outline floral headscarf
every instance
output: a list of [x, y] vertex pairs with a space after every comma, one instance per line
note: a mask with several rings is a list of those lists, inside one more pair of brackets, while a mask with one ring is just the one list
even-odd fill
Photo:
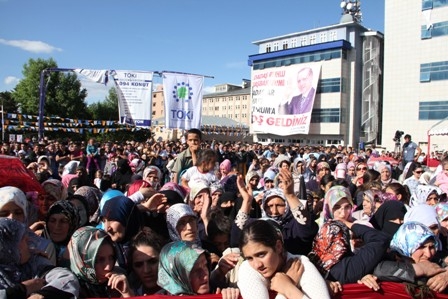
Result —
[[256, 177], [256, 176], [260, 178], [260, 176], [258, 172], [252, 170], [248, 172], [245, 177], [245, 181], [246, 185], [249, 185], [250, 180], [255, 177]]
[[430, 206], [426, 204], [421, 204], [410, 208], [407, 212], [404, 217], [404, 223], [413, 221], [418, 222], [428, 227], [432, 227], [430, 226], [436, 225], [440, 226], [440, 224], [437, 217], [436, 211], [433, 206]]
[[66, 187], [64, 186], [60, 180], [54, 179], [48, 179], [42, 183], [42, 186], [46, 194], [48, 194], [55, 198], [57, 200], [64, 200], [67, 198], [68, 194]]
[[98, 221], [99, 207], [99, 203], [102, 197], [102, 194], [100, 190], [94, 187], [88, 186], [82, 186], [76, 190], [75, 194], [78, 195], [84, 196], [88, 204], [89, 209], [88, 213], [90, 217], [89, 221], [92, 222], [96, 222]]
[[76, 229], [78, 229], [80, 221], [80, 217], [77, 209], [70, 201], [66, 200], [60, 200], [51, 205], [47, 213], [46, 224], [48, 230], [48, 223], [51, 215], [58, 214], [63, 214], [69, 221], [69, 230], [65, 240], [60, 243], [67, 244], [71, 236]]
[[161, 188], [160, 191], [170, 190], [174, 191], [179, 194], [182, 199], [186, 198], [187, 192], [184, 187], [180, 185], [173, 182], [167, 182], [169, 183], [165, 183]]
[[166, 218], [168, 230], [170, 238], [172, 241], [176, 241], [181, 240], [181, 237], [176, 227], [180, 219], [187, 216], [192, 216], [196, 218], [197, 217], [189, 205], [183, 203], [173, 204], [170, 208], [167, 209], [166, 214]]
[[95, 261], [99, 248], [103, 243], [108, 242], [115, 248], [114, 244], [108, 234], [103, 230], [88, 226], [81, 228], [74, 232], [72, 237], [68, 245], [68, 249], [70, 254], [70, 269], [78, 278], [92, 284], [99, 284], [96, 274], [95, 267]]
[[314, 239], [312, 250], [309, 255], [310, 260], [315, 264], [317, 268], [325, 278], [331, 268], [345, 256], [351, 254], [350, 239], [350, 232], [347, 226], [341, 222], [331, 220], [323, 225]]
[[346, 198], [348, 201], [352, 206], [353, 207], [354, 205], [351, 194], [348, 188], [346, 188], [342, 186], [332, 186], [326, 193], [324, 198], [323, 217], [324, 217], [323, 222], [327, 222], [328, 220], [333, 219], [333, 211], [332, 213], [333, 208], [341, 199]]
[[430, 194], [434, 192], [438, 195], [440, 196], [443, 192], [441, 189], [435, 186], [431, 185], [418, 185], [415, 191], [412, 195], [410, 201], [410, 205], [411, 207], [422, 204], [426, 204], [427, 199]]
[[181, 241], [177, 241], [168, 244], [163, 247], [160, 253], [159, 260], [158, 279], [157, 283], [159, 286], [173, 295], [195, 295], [190, 282], [190, 273], [194, 265], [201, 255], [205, 253], [205, 250], [199, 247], [194, 243]]
[[418, 222], [412, 221], [403, 224], [394, 235], [392, 240], [390, 244], [390, 248], [395, 251], [402, 255], [407, 257], [411, 257], [414, 252], [429, 239], [431, 238], [434, 240], [436, 248], [438, 247], [438, 240], [431, 230], [426, 226]]
[[442, 203], [438, 203], [435, 207], [435, 209], [437, 216], [438, 221], [441, 222], [447, 218], [448, 218], [448, 203], [444, 202]]

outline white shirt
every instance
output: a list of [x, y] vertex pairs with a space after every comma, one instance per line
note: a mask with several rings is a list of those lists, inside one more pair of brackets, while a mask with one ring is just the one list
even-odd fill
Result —
[[[327, 285], [321, 274], [319, 272], [306, 256], [287, 253], [287, 260], [295, 258], [299, 258], [304, 266], [304, 272], [300, 280], [299, 285], [301, 287], [304, 294], [303, 298], [329, 299], [330, 297]], [[248, 298], [269, 299], [269, 281], [265, 278], [257, 271], [251, 267], [248, 261], [244, 261], [241, 265], [238, 272], [238, 285], [241, 295], [244, 299]], [[285, 298], [282, 294], [277, 294], [276, 299], [283, 299]]]

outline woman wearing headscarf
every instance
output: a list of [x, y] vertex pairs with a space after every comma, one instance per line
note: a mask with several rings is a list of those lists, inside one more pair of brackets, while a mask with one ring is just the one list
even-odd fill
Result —
[[[296, 254], [308, 254], [311, 248], [312, 242], [318, 228], [313, 216], [303, 204], [302, 204], [294, 193], [294, 184], [291, 172], [282, 168], [279, 176], [280, 188], [275, 188], [265, 191], [261, 205], [263, 216], [277, 222], [282, 228], [282, 232], [284, 239], [285, 248], [290, 252]], [[232, 226], [231, 241], [231, 246], [236, 247], [238, 246], [239, 237], [246, 223], [253, 220], [250, 216], [250, 209], [253, 199], [248, 192], [247, 188], [244, 186], [241, 178], [239, 182], [239, 190], [243, 198], [243, 203], [240, 208]]]
[[39, 200], [39, 220], [44, 221], [46, 218], [48, 210], [51, 205], [57, 201], [66, 199], [68, 195], [67, 188], [63, 185], [61, 181], [54, 179], [49, 179], [42, 183], [43, 188], [45, 193], [41, 200]]
[[149, 182], [153, 188], [157, 191], [162, 187], [162, 179], [163, 175], [161, 171], [157, 166], [149, 165], [144, 169], [143, 174], [143, 180], [145, 180]]
[[433, 298], [434, 296], [431, 291], [443, 291], [439, 286], [433, 285], [430, 277], [435, 277], [440, 273], [445, 274], [445, 270], [438, 265], [431, 262], [437, 250], [438, 244], [438, 239], [430, 229], [424, 225], [418, 222], [411, 221], [403, 224], [394, 235], [390, 244], [391, 253], [388, 260], [381, 261], [374, 269], [373, 275], [367, 275], [360, 280], [367, 286], [376, 290], [380, 289], [377, 280], [382, 281], [405, 282], [407, 293], [413, 298]]
[[427, 204], [433, 206], [435, 206], [439, 201], [439, 199], [443, 191], [439, 188], [435, 186], [431, 185], [417, 185], [415, 190], [414, 191], [411, 195], [410, 201], [410, 205], [411, 207], [422, 204]]
[[130, 287], [123, 270], [114, 266], [117, 259], [116, 247], [108, 234], [102, 230], [91, 227], [83, 227], [75, 231], [68, 246], [70, 254], [70, 269], [75, 274], [79, 281], [80, 285], [80, 298], [100, 298], [123, 297], [132, 297], [134, 294]]
[[99, 203], [103, 195], [101, 191], [98, 189], [94, 187], [88, 186], [81, 186], [75, 193], [75, 195], [80, 195], [84, 197], [87, 202], [88, 206], [88, 217], [89, 223], [94, 224], [92, 225], [97, 225], [99, 221]]
[[308, 180], [308, 182], [306, 182], [306, 189], [312, 192], [318, 192], [320, 189], [320, 181], [324, 175], [329, 174], [331, 174], [331, 170], [329, 165], [327, 162], [323, 161], [317, 164], [316, 169], [316, 175]]
[[380, 178], [383, 189], [384, 189], [391, 183], [398, 183], [398, 180], [395, 180], [392, 176], [392, 172], [391, 165], [385, 162], [379, 162], [377, 166], [377, 170], [380, 174]]
[[381, 205], [382, 201], [382, 195], [381, 191], [373, 190], [366, 190], [363, 195], [362, 210], [359, 210], [352, 213], [352, 217], [357, 220], [365, 220], [369, 221], [379, 206]]
[[370, 222], [374, 228], [387, 234], [391, 239], [403, 222], [404, 216], [407, 212], [405, 205], [401, 201], [395, 200], [389, 200], [382, 204], [378, 209], [373, 215], [370, 220]]
[[7, 299], [27, 298], [32, 294], [38, 294], [45, 298], [54, 298], [67, 299], [77, 297], [79, 293], [79, 284], [76, 278], [69, 270], [62, 268], [55, 268], [49, 260], [30, 251], [27, 240], [27, 234], [25, 225], [13, 219], [1, 218], [0, 221], [0, 297]]
[[[157, 284], [163, 289], [165, 294], [176, 295], [199, 295], [212, 293], [212, 289], [206, 251], [198, 246], [194, 243], [182, 241], [177, 241], [168, 244], [163, 247], [160, 253], [160, 257], [158, 273], [158, 279]], [[238, 298], [239, 292], [237, 289], [230, 288], [223, 290], [222, 294], [223, 298]], [[220, 294], [220, 291], [215, 292]]]
[[[349, 189], [342, 186], [334, 186], [326, 193], [321, 226], [318, 233], [314, 239], [312, 251], [309, 255], [310, 260], [314, 263], [325, 279], [339, 282], [341, 285], [347, 283], [355, 283], [367, 274], [372, 272], [376, 264], [382, 259], [383, 255], [386, 251], [389, 240], [388, 236], [377, 230], [366, 225], [351, 222], [351, 212], [353, 203]], [[351, 233], [355, 236], [363, 241], [364, 246], [359, 248], [356, 254], [353, 254], [350, 243]]]
[[79, 228], [79, 216], [77, 208], [69, 201], [65, 200], [61, 200], [54, 203], [50, 208], [47, 215], [45, 226], [42, 236], [52, 241], [56, 250], [56, 265], [66, 266], [68, 263], [68, 256], [66, 249], [68, 243], [74, 231]]
[[[10, 186], [0, 188], [0, 218], [7, 218], [14, 219], [26, 225], [27, 225], [28, 211], [27, 207], [29, 204], [24, 193], [18, 188]], [[27, 228], [27, 232], [29, 247], [38, 252], [44, 253], [52, 263], [54, 265], [56, 265], [56, 253], [55, 248], [52, 242], [35, 234], [31, 229]]]
[[129, 241], [139, 232], [142, 227], [142, 223], [141, 214], [136, 204], [132, 200], [125, 196], [116, 196], [105, 202], [100, 214], [102, 219], [105, 231], [110, 235], [112, 240], [117, 244], [117, 258], [119, 266], [125, 269], [127, 266], [127, 249], [129, 245]]

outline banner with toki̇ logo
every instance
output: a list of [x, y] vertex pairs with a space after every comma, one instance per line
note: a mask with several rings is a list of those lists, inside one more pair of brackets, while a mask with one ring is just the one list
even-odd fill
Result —
[[251, 133], [270, 133], [283, 136], [297, 134], [308, 134], [311, 120], [311, 116], [318, 82], [320, 75], [321, 64], [317, 63], [312, 63], [308, 64], [301, 64], [256, 70], [252, 70], [251, 97], [252, 101], [251, 112], [252, 116], [251, 127]]
[[116, 70], [113, 75], [118, 97], [119, 107], [119, 117], [120, 123], [125, 124], [134, 125], [138, 127], [144, 127], [148, 128], [151, 126], [152, 108], [152, 92], [153, 72], [122, 70]]
[[202, 102], [202, 97], [204, 78], [205, 77], [196, 75], [177, 73], [163, 73], [163, 88], [165, 104], [165, 124], [166, 128], [183, 129], [187, 130], [193, 128], [201, 128]]

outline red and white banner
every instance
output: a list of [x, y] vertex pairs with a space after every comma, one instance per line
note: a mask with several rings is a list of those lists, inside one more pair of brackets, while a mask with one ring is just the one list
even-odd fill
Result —
[[321, 67], [321, 63], [311, 63], [309, 64], [302, 64], [257, 70], [252, 71], [251, 93], [252, 103], [251, 110], [252, 116], [251, 129], [251, 133], [270, 133], [284, 136], [296, 134], [308, 134], [311, 120], [311, 114], [314, 102]]

